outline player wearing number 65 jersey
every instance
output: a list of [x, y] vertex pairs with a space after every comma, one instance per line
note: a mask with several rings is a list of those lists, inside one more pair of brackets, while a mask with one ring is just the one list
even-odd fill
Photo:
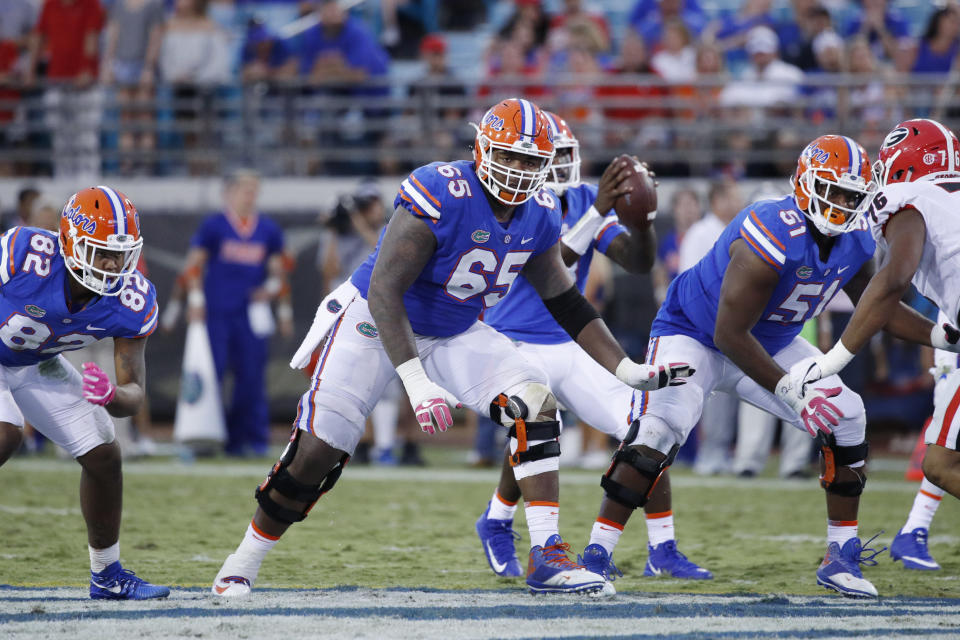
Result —
[[608, 370], [635, 387], [653, 390], [688, 372], [686, 367], [657, 368], [637, 364], [628, 359], [591, 306], [583, 299], [562, 263], [559, 244], [560, 218], [556, 197], [543, 188], [555, 151], [549, 124], [537, 105], [522, 99], [509, 99], [489, 109], [477, 128], [474, 162], [434, 163], [417, 169], [401, 184], [393, 215], [373, 254], [353, 275], [350, 283], [337, 289], [322, 302], [314, 325], [292, 364], [303, 367], [316, 345], [325, 340], [309, 389], [301, 399], [290, 444], [257, 492], [258, 508], [237, 551], [229, 556], [211, 586], [215, 594], [229, 596], [248, 594], [264, 556], [291, 524], [304, 519], [318, 498], [333, 486], [362, 434], [365, 419], [394, 375], [400, 375], [423, 431], [430, 433], [452, 426], [450, 407], [458, 402], [510, 429], [512, 469], [524, 495], [531, 545], [527, 584], [533, 592], [592, 592], [612, 590], [603, 577], [572, 562], [558, 533], [558, 456], [556, 402], [547, 385], [547, 375], [528, 363], [508, 339], [477, 319], [482, 310], [497, 304], [520, 273], [532, 284], [560, 325]]
[[[705, 396], [715, 391], [731, 393], [807, 431], [819, 440], [823, 452], [821, 484], [825, 489], [828, 515], [828, 551], [817, 573], [818, 584], [851, 596], [877, 596], [877, 591], [859, 571], [862, 547], [857, 532], [858, 502], [866, 480], [863, 471], [866, 452], [864, 403], [835, 376], [825, 379], [801, 398], [785, 372], [796, 362], [820, 352], [798, 335], [805, 321], [819, 314], [841, 288], [857, 301], [871, 275], [875, 244], [863, 215], [874, 189], [866, 153], [853, 139], [830, 135], [815, 139], [802, 151], [793, 180], [794, 192], [784, 198], [759, 201], [745, 208], [728, 226], [712, 249], [699, 263], [675, 279], [652, 326], [649, 363], [685, 360], [698, 371], [688, 384], [640, 396], [633, 408], [634, 423], [603, 482], [606, 493], [599, 517], [623, 524], [637, 506], [642, 506], [656, 480], [699, 419]], [[890, 310], [888, 329], [900, 336], [912, 335], [925, 320], [901, 304]], [[616, 539], [595, 530], [590, 542], [612, 547]]]
[[[0, 465], [20, 446], [24, 419], [75, 458], [81, 466], [81, 508], [86, 521], [91, 568], [90, 597], [100, 599], [148, 599], [168, 596], [169, 588], [150, 584], [122, 567], [119, 561], [119, 532], [122, 497], [121, 457], [110, 416], [131, 416], [138, 411], [145, 394], [145, 344], [158, 319], [154, 286], [135, 269], [142, 247], [137, 210], [123, 194], [105, 186], [87, 188], [73, 195], [62, 210], [59, 237], [49, 231], [17, 226], [0, 236], [0, 367]], [[114, 384], [96, 364], [84, 363], [82, 376], [60, 353], [113, 337], [117, 379]]]

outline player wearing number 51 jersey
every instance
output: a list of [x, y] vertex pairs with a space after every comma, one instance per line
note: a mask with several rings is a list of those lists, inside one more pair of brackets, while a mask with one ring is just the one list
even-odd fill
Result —
[[928, 322], [909, 339], [938, 348], [937, 363], [949, 363], [936, 386], [933, 418], [924, 435], [928, 445], [923, 462], [925, 479], [910, 516], [891, 546], [891, 556], [913, 569], [939, 569], [927, 551], [927, 531], [944, 490], [960, 498], [960, 412], [960, 373], [950, 352], [960, 352], [960, 331], [955, 327], [960, 318], [960, 139], [942, 124], [930, 119], [913, 119], [902, 122], [889, 132], [882, 144], [874, 171], [880, 190], [872, 200], [868, 217], [883, 260], [882, 267], [870, 282], [839, 342], [827, 353], [810, 362], [799, 363], [791, 372], [798, 384], [808, 386], [821, 377], [840, 371], [880, 328], [889, 328], [888, 318], [911, 283], [940, 308], [941, 314], [937, 324]]
[[318, 498], [332, 487], [362, 434], [365, 419], [394, 375], [399, 375], [423, 430], [430, 433], [452, 426], [450, 406], [461, 404], [510, 428], [512, 470], [526, 499], [531, 545], [526, 585], [534, 592], [591, 592], [612, 590], [603, 577], [572, 562], [558, 533], [558, 456], [556, 402], [547, 385], [547, 376], [525, 360], [508, 339], [477, 319], [481, 311], [497, 304], [520, 273], [533, 285], [558, 323], [600, 363], [633, 385], [653, 390], [688, 372], [684, 366], [658, 369], [632, 363], [614, 340], [594, 309], [583, 299], [562, 263], [559, 244], [560, 217], [555, 196], [542, 189], [555, 153], [553, 138], [546, 118], [535, 104], [523, 99], [508, 99], [489, 109], [477, 128], [474, 162], [435, 163], [419, 168], [401, 183], [393, 215], [373, 254], [353, 275], [352, 282], [336, 290], [322, 302], [313, 326], [292, 364], [304, 365], [316, 345], [325, 340], [309, 389], [301, 399], [291, 443], [257, 492], [258, 508], [237, 551], [226, 559], [211, 588], [219, 596], [247, 595], [265, 555], [290, 524], [303, 520]]
[[[149, 584], [121, 566], [119, 559], [119, 531], [122, 496], [120, 452], [109, 415], [128, 416], [135, 414], [143, 401], [145, 386], [144, 342], [158, 322], [154, 286], [135, 270], [142, 246], [137, 210], [126, 196], [106, 186], [86, 188], [71, 197], [62, 211], [59, 236], [36, 228], [16, 227], [0, 236], [0, 359], [0, 465], [7, 460], [21, 443], [24, 419], [75, 458], [82, 468], [81, 507], [87, 526], [91, 570], [90, 597], [101, 599], [145, 599], [168, 596], [169, 588]], [[82, 375], [60, 354], [108, 337], [113, 337], [117, 379], [115, 384], [94, 363], [84, 363]]]
[[[798, 336], [805, 321], [819, 314], [841, 287], [856, 301], [870, 277], [874, 243], [863, 215], [874, 189], [866, 153], [854, 140], [839, 136], [819, 136], [801, 154], [793, 181], [794, 193], [784, 198], [757, 202], [746, 208], [731, 222], [709, 253], [698, 264], [675, 279], [652, 326], [649, 363], [685, 360], [698, 370], [686, 385], [641, 396], [633, 408], [634, 422], [603, 482], [606, 492], [600, 516], [624, 524], [634, 507], [641, 506], [659, 476], [699, 419], [705, 397], [715, 390], [733, 394], [817, 436], [823, 451], [821, 484], [826, 491], [828, 519], [828, 551], [816, 575], [819, 584], [852, 596], [874, 596], [878, 593], [859, 571], [862, 547], [857, 532], [858, 503], [865, 481], [863, 470], [867, 452], [864, 408], [861, 399], [834, 375], [802, 396], [790, 384], [785, 369], [820, 351]], [[901, 304], [891, 311], [889, 328], [899, 335], [910, 335], [924, 320]]]

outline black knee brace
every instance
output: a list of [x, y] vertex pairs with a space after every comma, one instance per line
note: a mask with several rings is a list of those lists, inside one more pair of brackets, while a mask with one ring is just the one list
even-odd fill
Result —
[[[527, 422], [528, 408], [520, 397], [501, 394], [491, 404], [490, 411], [491, 419], [503, 425], [503, 417], [509, 418], [513, 423], [508, 432], [508, 436], [518, 441], [517, 451], [510, 456], [511, 467], [526, 462], [560, 456], [560, 448], [558, 440], [560, 433], [559, 421], [553, 420], [547, 421]], [[548, 440], [529, 448], [527, 444], [528, 440]]]
[[[634, 421], [631, 425], [630, 429], [618, 448], [613, 457], [611, 465], [601, 479], [601, 486], [609, 499], [632, 509], [641, 508], [646, 504], [662, 472], [671, 465], [679, 449], [679, 445], [674, 445], [667, 454], [663, 461], [658, 461], [646, 456], [637, 449], [632, 447], [631, 443], [635, 440], [639, 431], [639, 421]], [[621, 463], [625, 463], [631, 466], [643, 477], [651, 482], [643, 494], [619, 482], [615, 481], [612, 477], [614, 470]]]
[[[299, 482], [289, 472], [287, 468], [295, 457], [301, 432], [300, 428], [294, 427], [290, 440], [277, 463], [273, 467], [266, 478], [255, 490], [255, 498], [264, 512], [277, 521], [290, 524], [303, 520], [319, 498], [333, 487], [339, 478], [345, 465], [349, 459], [349, 455], [344, 455], [336, 465], [317, 485], [310, 485]], [[278, 503], [269, 496], [270, 489], [291, 500], [306, 503], [302, 510], [291, 509]]]
[[[827, 492], [846, 497], [853, 497], [861, 495], [865, 486], [866, 478], [865, 474], [861, 468], [854, 468], [849, 465], [864, 461], [868, 454], [868, 443], [864, 442], [860, 444], [851, 446], [838, 446], [834, 435], [818, 432], [816, 440], [821, 449], [822, 471], [820, 478], [820, 484]], [[838, 467], [846, 467], [855, 474], [856, 479], [841, 482], [836, 479]]]

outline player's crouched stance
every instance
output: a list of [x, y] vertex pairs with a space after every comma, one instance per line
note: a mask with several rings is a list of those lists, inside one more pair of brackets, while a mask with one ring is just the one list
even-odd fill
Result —
[[[715, 390], [733, 394], [809, 432], [821, 445], [821, 486], [825, 489], [827, 506], [827, 553], [816, 573], [817, 583], [851, 597], [876, 597], [876, 588], [864, 578], [858, 565], [876, 563], [864, 551], [857, 532], [858, 503], [866, 482], [864, 467], [867, 454], [864, 403], [833, 374], [803, 392], [788, 372], [795, 363], [823, 354], [798, 335], [805, 321], [819, 314], [841, 287], [856, 301], [870, 280], [875, 244], [863, 215], [875, 190], [866, 153], [854, 140], [839, 136], [823, 136], [810, 143], [802, 153], [794, 179], [794, 193], [782, 198], [756, 202], [737, 215], [702, 261], [675, 279], [653, 324], [647, 361], [651, 363], [685, 360], [698, 372], [686, 385], [664, 389], [654, 394], [636, 393], [632, 427], [602, 482], [606, 494], [590, 541], [612, 552], [621, 531], [601, 523], [625, 524], [634, 509], [643, 506], [661, 473], [668, 467], [700, 416], [704, 398]], [[890, 312], [887, 330], [904, 338], [929, 329], [929, 322], [899, 303]]]
[[334, 486], [363, 432], [364, 422], [394, 374], [401, 378], [423, 431], [443, 431], [452, 425], [450, 405], [465, 406], [509, 428], [512, 470], [523, 493], [531, 544], [526, 585], [535, 593], [616, 592], [603, 577], [571, 561], [559, 532], [558, 425], [555, 398], [547, 387], [547, 375], [529, 364], [506, 337], [477, 319], [482, 309], [498, 303], [521, 271], [562, 327], [602, 365], [636, 388], [657, 389], [688, 373], [688, 366], [650, 367], [631, 362], [574, 285], [561, 260], [558, 242], [561, 218], [554, 195], [542, 189], [555, 149], [546, 118], [534, 103], [512, 98], [489, 109], [478, 128], [474, 161], [436, 163], [419, 168], [403, 182], [395, 202], [395, 212], [375, 251], [354, 273], [350, 282], [334, 291], [322, 302], [313, 326], [291, 365], [305, 367], [314, 348], [324, 341], [309, 389], [301, 398], [295, 428], [286, 451], [255, 494], [259, 505], [239, 548], [227, 558], [211, 586], [215, 595], [236, 596], [248, 594], [265, 556], [291, 524], [303, 520], [319, 498]]
[[[142, 244], [137, 211], [127, 197], [106, 186], [85, 189], [72, 196], [62, 211], [59, 236], [44, 230], [17, 226], [0, 236], [0, 317], [6, 318], [0, 325], [0, 465], [20, 447], [24, 419], [75, 458], [82, 468], [80, 491], [81, 508], [87, 527], [91, 572], [89, 595], [95, 599], [143, 599], [167, 597], [170, 588], [152, 585], [121, 566], [119, 558], [119, 536], [122, 496], [121, 455], [110, 416], [131, 416], [137, 412], [144, 398], [145, 378], [144, 353], [146, 338], [156, 326], [158, 314], [154, 286], [136, 270]], [[59, 353], [80, 348], [105, 337], [113, 337], [117, 380], [115, 385], [95, 363], [84, 363], [82, 376]]]

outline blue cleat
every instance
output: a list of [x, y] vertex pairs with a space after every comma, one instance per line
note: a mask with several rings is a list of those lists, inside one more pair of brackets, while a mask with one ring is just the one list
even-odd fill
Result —
[[130, 570], [124, 569], [118, 560], [99, 572], [91, 572], [90, 591], [90, 598], [95, 599], [130, 600], [141, 600], [167, 597], [171, 591], [168, 587], [153, 585], [138, 577]]
[[531, 594], [546, 593], [588, 593], [598, 595], [612, 595], [617, 592], [601, 575], [592, 572], [568, 559], [569, 544], [563, 542], [558, 534], [553, 534], [546, 542], [544, 546], [534, 546], [530, 551], [526, 582]]
[[[878, 563], [873, 558], [887, 548], [876, 550], [862, 547], [859, 538], [850, 538], [841, 548], [837, 542], [831, 542], [828, 546], [827, 553], [816, 573], [818, 584], [826, 588], [834, 590], [845, 596], [862, 598], [877, 597], [878, 593], [875, 587], [863, 577], [858, 565], [863, 564], [873, 566]], [[863, 551], [873, 552], [869, 557], [860, 557]]]
[[890, 547], [890, 555], [893, 560], [902, 560], [904, 569], [931, 571], [940, 570], [940, 566], [932, 557], [928, 550], [928, 530], [924, 528], [917, 528], [910, 532], [901, 532], [896, 535]]
[[676, 540], [669, 540], [655, 546], [648, 545], [648, 559], [644, 571], [644, 576], [650, 577], [665, 576], [682, 579], [701, 580], [708, 580], [713, 579], [713, 574], [708, 570], [700, 567], [687, 559], [685, 555], [677, 550]]
[[524, 572], [517, 555], [514, 542], [522, 537], [512, 529], [512, 520], [502, 520], [488, 519], [489, 507], [489, 502], [488, 507], [476, 522], [475, 527], [489, 565], [496, 575], [504, 577], [516, 577], [523, 576]]
[[617, 568], [612, 559], [612, 554], [609, 554], [604, 547], [599, 544], [589, 544], [584, 550], [582, 555], [578, 556], [577, 561], [589, 571], [601, 575], [608, 581], [613, 582], [618, 577], [622, 577], [623, 573]]

